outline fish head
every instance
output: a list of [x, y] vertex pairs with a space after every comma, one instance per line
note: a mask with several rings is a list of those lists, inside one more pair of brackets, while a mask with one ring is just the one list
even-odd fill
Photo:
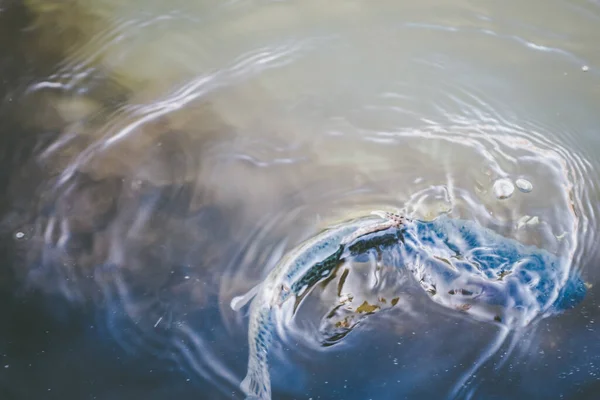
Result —
[[277, 286], [272, 298], [270, 304], [272, 307], [276, 306], [281, 307], [285, 301], [289, 299], [292, 294], [291, 288], [287, 284], [283, 283]]

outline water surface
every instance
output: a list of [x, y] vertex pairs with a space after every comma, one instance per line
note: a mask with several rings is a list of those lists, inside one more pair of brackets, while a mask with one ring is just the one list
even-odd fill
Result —
[[[600, 344], [594, 321], [598, 318], [596, 253], [600, 122], [600, 7], [596, 1], [418, 1], [173, 1], [15, 1], [0, 2], [0, 128], [0, 159], [2, 259], [0, 282], [4, 318], [0, 328], [1, 384], [9, 399], [84, 399], [243, 398], [238, 386], [246, 371], [247, 314], [232, 311], [228, 303], [260, 281], [286, 251], [334, 222], [377, 209], [403, 209], [418, 218], [430, 219], [441, 214], [473, 220], [506, 236], [569, 258], [591, 288], [583, 304], [563, 314], [538, 321], [528, 329], [498, 344], [498, 327], [438, 306], [408, 282], [405, 272], [371, 260], [349, 264], [344, 286], [354, 295], [351, 305], [339, 319], [326, 318], [336, 304], [342, 272], [313, 290], [271, 357], [274, 399], [358, 399], [445, 398], [476, 363], [480, 367], [461, 393], [460, 398], [592, 398], [599, 388]], [[501, 178], [514, 184], [521, 178], [532, 184], [532, 191], [508, 190], [509, 198], [500, 199], [494, 187]], [[362, 321], [349, 330], [343, 318], [349, 314]], [[362, 313], [377, 304], [374, 314]]]

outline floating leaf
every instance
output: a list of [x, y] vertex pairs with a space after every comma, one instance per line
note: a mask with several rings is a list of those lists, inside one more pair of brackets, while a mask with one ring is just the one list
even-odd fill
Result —
[[359, 313], [372, 313], [379, 309], [380, 309], [380, 307], [376, 305], [371, 305], [365, 300], [357, 309], [356, 311]]

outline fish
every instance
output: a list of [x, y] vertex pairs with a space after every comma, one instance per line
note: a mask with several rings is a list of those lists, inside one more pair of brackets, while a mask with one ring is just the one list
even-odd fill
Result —
[[578, 273], [570, 273], [569, 261], [537, 247], [525, 245], [513, 239], [505, 237], [472, 221], [451, 218], [444, 215], [430, 221], [415, 220], [393, 213], [373, 212], [378, 218], [368, 216], [341, 223], [316, 235], [299, 245], [282, 258], [266, 279], [245, 295], [232, 300], [232, 308], [238, 310], [251, 300], [248, 333], [249, 352], [247, 374], [239, 386], [249, 400], [271, 400], [271, 386], [268, 365], [268, 356], [276, 323], [276, 312], [288, 299], [295, 298], [297, 303], [317, 282], [326, 277], [346, 258], [359, 256], [374, 249], [398, 251], [398, 267], [409, 270], [416, 283], [439, 305], [467, 314], [479, 320], [502, 325], [510, 329], [521, 329], [534, 321], [573, 307], [585, 298], [586, 286]]
[[310, 286], [330, 273], [343, 256], [346, 246], [362, 236], [400, 226], [407, 220], [398, 214], [380, 211], [374, 211], [369, 215], [335, 225], [306, 240], [283, 257], [263, 281], [245, 294], [232, 299], [231, 306], [233, 310], [239, 310], [251, 300], [248, 331], [249, 345], [248, 373], [239, 386], [246, 396], [246, 400], [271, 400], [271, 389], [267, 358], [273, 335], [274, 325], [272, 309], [276, 306], [280, 306], [292, 296], [302, 296]]

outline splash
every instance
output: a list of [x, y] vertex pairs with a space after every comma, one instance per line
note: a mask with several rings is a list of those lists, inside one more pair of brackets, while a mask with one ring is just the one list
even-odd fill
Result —
[[[280, 333], [296, 311], [299, 302], [316, 283], [330, 275], [333, 267], [345, 257], [359, 256], [372, 249], [390, 248], [400, 252], [398, 267], [409, 270], [422, 289], [430, 295], [433, 301], [445, 307], [463, 312], [479, 320], [500, 324], [504, 330], [495, 345], [475, 363], [475, 369], [501, 346], [508, 330], [524, 328], [535, 320], [560, 312], [582, 300], [587, 289], [577, 275], [570, 277], [568, 260], [561, 259], [544, 250], [522, 244], [514, 240], [505, 238], [470, 221], [456, 220], [443, 216], [431, 221], [410, 221], [397, 228], [386, 229], [383, 233], [357, 235], [349, 232], [364, 229], [354, 223], [332, 229], [305, 243], [284, 259], [259, 288], [251, 306], [249, 334], [250, 354], [248, 364], [248, 374], [240, 386], [249, 399], [271, 399], [271, 386], [268, 368], [268, 356], [275, 327]], [[380, 307], [364, 303], [357, 308], [357, 312], [372, 313]], [[335, 237], [342, 234], [357, 240], [346, 245]], [[291, 298], [296, 298], [294, 306], [283, 304]], [[463, 382], [473, 373], [472, 369], [464, 377]], [[236, 301], [236, 309], [241, 305]]]

